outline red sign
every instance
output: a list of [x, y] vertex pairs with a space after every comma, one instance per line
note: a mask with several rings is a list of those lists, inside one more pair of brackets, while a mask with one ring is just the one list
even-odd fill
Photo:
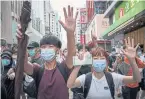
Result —
[[94, 15], [94, 0], [86, 0], [87, 10], [87, 16], [88, 22], [91, 22], [89, 21], [93, 19], [92, 18]]
[[86, 35], [82, 34], [80, 36], [80, 42], [81, 44], [85, 44], [85, 36]]
[[120, 8], [120, 16], [119, 14], [120, 18], [123, 16], [124, 16], [124, 9], [122, 8]]

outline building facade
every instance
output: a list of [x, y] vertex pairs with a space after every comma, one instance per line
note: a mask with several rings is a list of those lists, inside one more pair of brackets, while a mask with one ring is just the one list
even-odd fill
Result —
[[61, 40], [62, 40], [61, 30], [61, 26], [59, 22], [57, 21], [60, 19], [60, 15], [59, 17], [58, 12], [54, 11], [51, 5], [51, 4], [50, 0], [46, 1], [44, 1], [44, 14], [45, 28], [45, 34], [49, 34], [50, 33], [56, 36]]
[[104, 18], [104, 14], [96, 14], [93, 19], [88, 26], [86, 32], [85, 30], [86, 39], [86, 43], [88, 43], [92, 40], [91, 35], [92, 34], [96, 35], [96, 36], [98, 40], [101, 39], [102, 39], [101, 34], [103, 32], [109, 27], [109, 19], [108, 18]]
[[113, 2], [108, 8], [105, 12], [105, 17], [108, 18], [109, 18], [110, 24], [110, 26], [106, 31], [102, 32], [102, 36], [105, 38], [112, 40], [112, 42], [113, 46], [117, 46], [119, 47], [123, 45], [123, 42], [124, 38], [130, 37], [134, 38], [135, 42], [135, 44], [136, 46], [139, 42], [140, 44], [140, 46], [145, 53], [145, 5], [145, 1], [135, 0], [136, 1], [132, 0], [130, 1], [113, 1]]
[[22, 1], [1, 1], [1, 37], [7, 40], [8, 44], [11, 45], [17, 42], [16, 37], [16, 31], [18, 19], [21, 13], [21, 10], [23, 3]]
[[44, 14], [44, 2], [42, 1], [31, 1], [31, 7], [32, 5], [31, 10], [31, 15], [32, 21], [31, 19], [30, 26], [28, 32], [28, 34], [30, 38], [29, 42], [34, 41], [35, 41], [39, 42], [41, 38], [45, 35], [45, 29]]

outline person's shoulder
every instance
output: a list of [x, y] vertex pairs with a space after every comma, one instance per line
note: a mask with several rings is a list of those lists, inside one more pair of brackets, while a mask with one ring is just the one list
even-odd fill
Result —
[[86, 77], [86, 74], [81, 74], [83, 75], [80, 75], [77, 79], [81, 81], [84, 81]]
[[115, 76], [122, 75], [114, 72], [110, 73], [113, 75], [111, 76]]
[[62, 68], [67, 68], [67, 65], [65, 60], [61, 62], [57, 62], [57, 66], [64, 67]]

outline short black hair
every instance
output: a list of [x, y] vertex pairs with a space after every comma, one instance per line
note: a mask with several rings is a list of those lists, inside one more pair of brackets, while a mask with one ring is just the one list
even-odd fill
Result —
[[35, 48], [39, 48], [39, 43], [35, 42], [36, 41], [31, 41], [27, 47], [28, 49]]
[[55, 36], [51, 34], [47, 34], [44, 36], [43, 37], [40, 41], [40, 46], [44, 45], [49, 44], [56, 46], [57, 48], [61, 48], [62, 44], [60, 40]]
[[7, 66], [12, 66], [13, 62], [12, 54], [13, 54], [12, 50], [10, 49], [6, 49], [6, 51], [5, 49], [1, 55], [1, 58], [8, 57], [11, 61], [9, 65]]

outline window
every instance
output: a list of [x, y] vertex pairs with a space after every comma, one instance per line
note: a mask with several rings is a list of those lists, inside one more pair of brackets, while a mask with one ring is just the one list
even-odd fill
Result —
[[11, 1], [11, 11], [14, 12], [14, 1]]
[[17, 1], [15, 1], [15, 12], [17, 15]]

